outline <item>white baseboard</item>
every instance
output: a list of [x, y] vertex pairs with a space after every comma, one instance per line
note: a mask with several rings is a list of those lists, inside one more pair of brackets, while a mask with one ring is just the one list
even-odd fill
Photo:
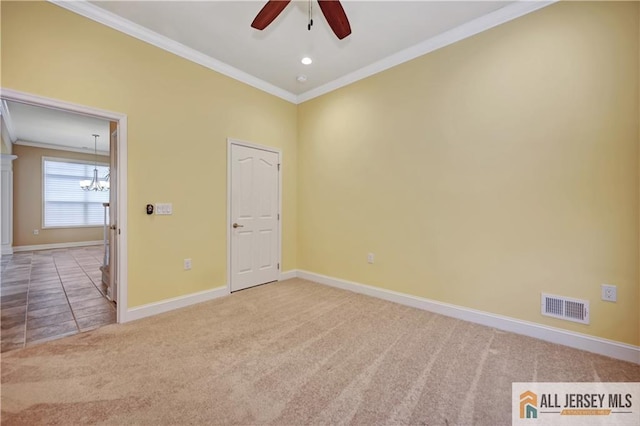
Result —
[[14, 253], [13, 249], [10, 245], [6, 244], [3, 244], [1, 250], [0, 254], [3, 255], [10, 255]]
[[211, 300], [228, 295], [230, 290], [225, 286], [173, 298], [128, 309], [124, 318], [121, 319], [121, 323], [127, 322], [163, 313], [195, 304]]
[[297, 272], [297, 277], [318, 283], [355, 292], [416, 308], [522, 335], [595, 353], [630, 362], [640, 364], [640, 347], [610, 340], [596, 337], [508, 317], [441, 302], [384, 289], [301, 270], [287, 272]]
[[39, 245], [17, 246], [13, 247], [13, 252], [35, 251], [40, 250], [44, 250], [66, 248], [79, 247], [99, 245], [105, 244], [103, 240], [95, 240], [93, 241], [73, 242], [45, 244]]
[[284, 271], [280, 273], [279, 281], [283, 281], [289, 279], [296, 278], [297, 276], [297, 270], [290, 270], [288, 271]]

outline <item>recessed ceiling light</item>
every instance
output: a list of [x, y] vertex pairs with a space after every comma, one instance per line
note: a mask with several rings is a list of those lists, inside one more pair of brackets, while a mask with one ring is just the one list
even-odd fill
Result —
[[307, 76], [305, 75], [301, 75], [297, 76], [296, 80], [301, 83], [303, 83], [307, 81]]
[[307, 65], [311, 64], [312, 63], [312, 59], [308, 57], [305, 57], [301, 59], [301, 63]]

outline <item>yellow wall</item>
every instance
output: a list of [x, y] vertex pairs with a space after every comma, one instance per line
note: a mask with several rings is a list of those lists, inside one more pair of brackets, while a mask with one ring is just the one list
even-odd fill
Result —
[[[299, 106], [298, 155], [299, 268], [414, 295], [633, 344], [639, 344], [639, 194], [638, 3], [559, 3], [308, 102]], [[583, 325], [540, 316], [540, 292], [591, 300], [591, 325]], [[600, 301], [600, 283], [610, 283], [618, 286], [618, 303]], [[375, 264], [366, 261], [368, 252], [375, 253]]]
[[[283, 270], [296, 268], [297, 241], [296, 196], [296, 106], [51, 4], [36, 2], [3, 2], [1, 35], [2, 69], [2, 87], [124, 113], [128, 115], [128, 278], [130, 307], [226, 285], [226, 137], [232, 137], [283, 149]], [[146, 216], [145, 204], [157, 202], [173, 202], [173, 216]], [[183, 258], [192, 258], [193, 270], [183, 271]]]
[[[225, 285], [226, 281], [226, 137], [233, 137], [282, 148], [284, 155], [283, 270], [299, 268], [411, 294], [633, 344], [640, 344], [639, 237], [639, 108], [638, 63], [640, 52], [638, 3], [560, 3], [303, 104], [298, 107], [49, 4], [2, 2], [2, 86], [128, 114], [129, 307]], [[540, 291], [591, 300], [591, 325], [587, 326], [542, 317], [539, 312]], [[173, 202], [174, 216], [145, 216], [145, 203]], [[617, 284], [619, 303], [600, 302], [600, 283]], [[183, 272], [182, 259], [193, 258], [193, 271]], [[376, 254], [374, 265], [365, 263], [368, 251]]]
[[[95, 155], [39, 148], [20, 145], [15, 145], [13, 154], [19, 156], [13, 162], [14, 201], [13, 226], [14, 224], [13, 245], [20, 246], [89, 241], [102, 241], [103, 233], [103, 227], [75, 228], [56, 228], [42, 229], [42, 157], [54, 157], [66, 159], [86, 160], [92, 163], [95, 159]], [[109, 157], [99, 156], [97, 161], [108, 164]], [[38, 235], [33, 234], [34, 229], [40, 230]]]

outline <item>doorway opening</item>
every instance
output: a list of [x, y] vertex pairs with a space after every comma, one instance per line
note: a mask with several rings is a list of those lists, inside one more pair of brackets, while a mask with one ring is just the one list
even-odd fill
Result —
[[[33, 244], [37, 239], [21, 239], [28, 244], [13, 241], [14, 222], [23, 219], [3, 216], [2, 222], [3, 278], [16, 283], [11, 290], [2, 288], [2, 313], [21, 309], [20, 304], [26, 297], [32, 309], [30, 317], [24, 306], [24, 340], [38, 341], [39, 333], [46, 339], [48, 322], [58, 317], [65, 325], [58, 325], [59, 335], [74, 334], [74, 322], [76, 333], [94, 328], [111, 315], [113, 322], [126, 322], [127, 302], [126, 176], [127, 115], [2, 88], [0, 95], [3, 106], [2, 111], [5, 124], [12, 108], [30, 108], [34, 114], [43, 113], [42, 119], [64, 116], [78, 118], [77, 123], [103, 123], [107, 126], [100, 145], [91, 143], [90, 150], [83, 146], [55, 146], [55, 135], [50, 136], [49, 145], [33, 140], [39, 136], [21, 137], [20, 148], [25, 152], [29, 149], [41, 157], [42, 176], [38, 191], [29, 195], [42, 205], [40, 226], [33, 226], [33, 234], [61, 235], [66, 231], [81, 233], [59, 239], [42, 239], [43, 244]], [[82, 185], [73, 174], [83, 167], [100, 170], [98, 181], [107, 188], [103, 193], [88, 191], [82, 200], [55, 194], [65, 180], [77, 197], [78, 190], [73, 184]], [[20, 156], [3, 154], [3, 189], [12, 187], [6, 183], [14, 178], [12, 164]], [[18, 278], [20, 273], [25, 274], [20, 262], [30, 265], [30, 276], [27, 282]], [[35, 327], [27, 328], [30, 318], [32, 326], [42, 325], [38, 332], [31, 332]], [[75, 216], [73, 205], [86, 212]], [[111, 300], [112, 310], [109, 315], [106, 299]], [[59, 298], [60, 304], [50, 301], [50, 296]], [[11, 261], [14, 268], [10, 271], [4, 267]], [[13, 193], [10, 200], [3, 200], [12, 204], [17, 194]], [[64, 209], [64, 214], [56, 216], [56, 210]], [[52, 190], [45, 196], [45, 184]], [[89, 241], [80, 235], [93, 235]], [[5, 349], [5, 334], [3, 329], [3, 352]], [[51, 273], [57, 274], [56, 279], [47, 277]], [[53, 282], [57, 280], [61, 283], [59, 289]], [[69, 305], [64, 310], [63, 297]], [[3, 133], [3, 142], [7, 137], [8, 130]], [[47, 174], [45, 178], [45, 163], [49, 168]], [[80, 221], [69, 225], [64, 221]], [[105, 300], [99, 300], [98, 294], [105, 296]], [[18, 323], [14, 326], [18, 331], [22, 324]], [[16, 181], [16, 190], [23, 189]], [[30, 299], [28, 287], [33, 287]], [[92, 301], [79, 303], [86, 298]], [[37, 128], [35, 121], [30, 127]]]

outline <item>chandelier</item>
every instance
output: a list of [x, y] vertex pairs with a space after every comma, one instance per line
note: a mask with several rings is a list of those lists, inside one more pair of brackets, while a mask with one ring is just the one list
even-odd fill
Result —
[[84, 180], [80, 181], [80, 185], [81, 189], [88, 191], [108, 191], [110, 186], [109, 179], [110, 174], [106, 175], [104, 180], [100, 180], [98, 177], [97, 160], [97, 139], [100, 135], [93, 134], [94, 139], [94, 143], [95, 163], [93, 173], [93, 178], [90, 180]]

